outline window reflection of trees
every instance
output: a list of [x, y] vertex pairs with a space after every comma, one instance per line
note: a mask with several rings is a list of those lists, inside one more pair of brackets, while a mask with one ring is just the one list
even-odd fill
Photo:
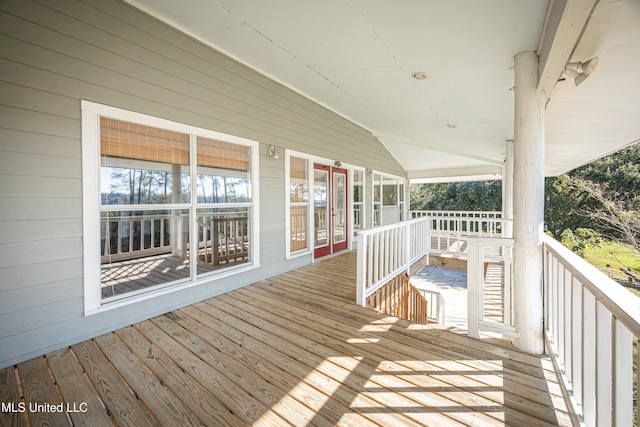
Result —
[[250, 201], [250, 180], [245, 178], [240, 178], [225, 176], [198, 175], [198, 203], [241, 203]]
[[165, 171], [156, 171], [148, 169], [132, 169], [112, 167], [104, 167], [109, 190], [101, 192], [101, 205], [152, 204], [189, 203], [189, 174], [180, 174], [180, 194], [178, 200], [173, 200], [173, 176], [171, 172]]

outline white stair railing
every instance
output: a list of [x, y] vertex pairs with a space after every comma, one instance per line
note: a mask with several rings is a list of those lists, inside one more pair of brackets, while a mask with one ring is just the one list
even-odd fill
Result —
[[544, 293], [545, 299], [544, 320], [545, 338], [549, 353], [562, 380], [561, 384], [573, 412], [574, 423], [586, 426], [633, 426], [635, 417], [640, 415], [636, 406], [638, 382], [637, 378], [638, 360], [634, 352], [640, 333], [640, 299], [549, 236], [544, 236]]
[[[468, 282], [468, 332], [471, 337], [480, 338], [480, 330], [498, 333], [509, 336], [518, 336], [513, 324], [512, 307], [512, 275], [513, 264], [512, 259], [513, 239], [481, 237], [469, 237], [468, 244], [467, 278]], [[487, 291], [490, 285], [493, 295], [489, 296]], [[489, 274], [496, 276], [489, 279]]]
[[365, 230], [358, 231], [357, 257], [357, 289], [356, 298], [357, 304], [364, 306], [368, 297], [392, 279], [401, 273], [408, 272], [413, 264], [428, 253], [430, 241], [429, 236], [429, 218], [419, 218], [411, 220]]
[[427, 289], [419, 289], [419, 292], [421, 292], [428, 303], [427, 318], [429, 322], [433, 322], [441, 324], [444, 324], [445, 318], [445, 303], [444, 298], [441, 293], [433, 290]]

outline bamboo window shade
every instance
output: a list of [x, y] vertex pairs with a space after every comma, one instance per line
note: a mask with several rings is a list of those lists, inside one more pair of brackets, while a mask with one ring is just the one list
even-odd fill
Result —
[[306, 161], [307, 160], [291, 156], [290, 159], [290, 177], [293, 179], [307, 181], [307, 168]]
[[198, 166], [206, 166], [243, 171], [249, 171], [250, 167], [250, 147], [206, 138], [198, 137], [197, 156]]
[[[190, 135], [163, 129], [152, 127], [101, 117], [100, 122], [100, 154], [109, 156], [173, 164], [189, 165], [189, 143]], [[198, 150], [197, 161], [199, 166], [248, 171], [250, 166], [249, 147], [202, 137], [198, 137]]]

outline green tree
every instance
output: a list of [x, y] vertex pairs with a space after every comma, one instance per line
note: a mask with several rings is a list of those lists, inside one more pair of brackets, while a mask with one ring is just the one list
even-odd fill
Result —
[[[610, 240], [617, 240], [638, 248], [640, 212], [640, 143], [636, 142], [624, 149], [560, 176], [547, 179], [546, 188], [545, 222], [551, 235], [561, 240], [565, 230], [571, 230], [574, 234], [577, 229], [594, 230], [600, 237]], [[595, 234], [584, 234], [585, 238]]]
[[501, 185], [501, 181], [484, 181], [482, 182], [440, 183], [432, 184], [413, 184], [410, 188], [410, 205], [412, 210], [469, 210], [475, 211], [479, 210], [490, 211], [501, 210], [502, 189]]

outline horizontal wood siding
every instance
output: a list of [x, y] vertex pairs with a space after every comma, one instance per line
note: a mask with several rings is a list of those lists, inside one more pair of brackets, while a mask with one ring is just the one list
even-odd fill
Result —
[[[269, 144], [399, 175], [406, 174], [370, 132], [126, 4], [115, 0], [7, 0], [0, 2], [0, 302], [0, 368], [43, 353], [308, 263], [310, 256], [285, 261], [284, 182], [284, 159], [274, 160], [268, 154]], [[83, 317], [81, 130], [80, 103], [83, 99], [260, 141], [260, 203], [261, 268], [204, 286], [192, 288], [99, 315]]]
[[400, 215], [399, 206], [382, 206], [382, 224], [391, 224], [399, 221]]

